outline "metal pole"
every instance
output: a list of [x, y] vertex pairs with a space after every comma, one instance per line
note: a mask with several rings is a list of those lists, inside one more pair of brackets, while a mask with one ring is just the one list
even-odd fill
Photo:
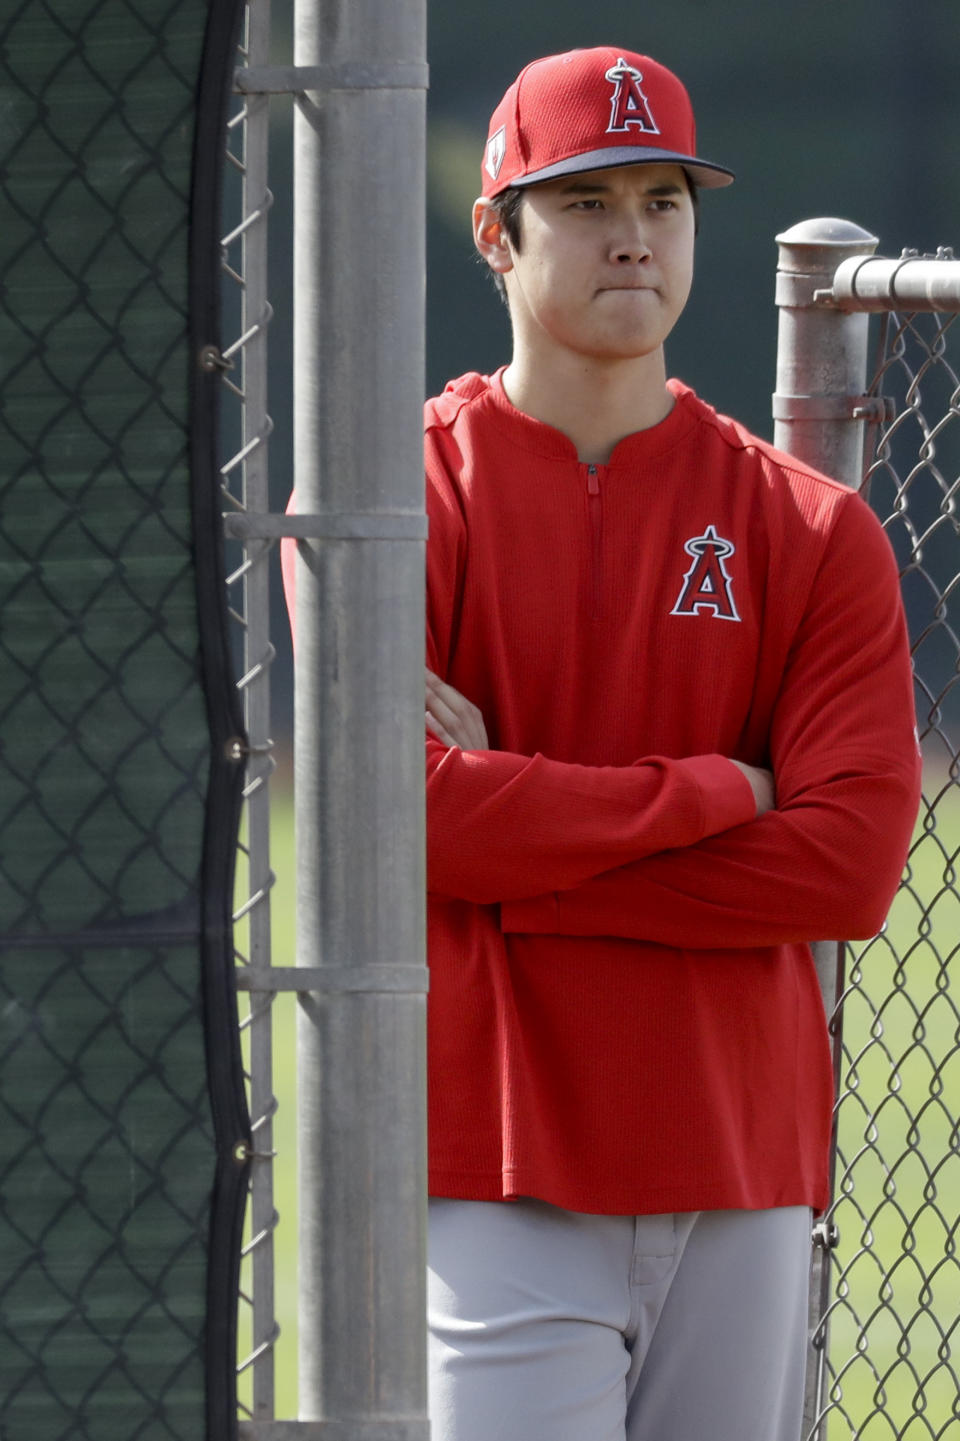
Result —
[[897, 259], [877, 257], [844, 261], [834, 277], [832, 288], [835, 301], [845, 309], [887, 312], [895, 309], [907, 312], [955, 312], [960, 310], [960, 263], [950, 247], [941, 247], [934, 256], [921, 256], [917, 251], [907, 250]]
[[[867, 372], [868, 315], [843, 312], [834, 303], [832, 287], [836, 267], [857, 257], [871, 256], [878, 239], [851, 222], [828, 218], [802, 222], [777, 237], [779, 248], [776, 294], [779, 316], [776, 383], [773, 405], [775, 446], [855, 489], [863, 482], [865, 423], [880, 418], [883, 406], [876, 398], [863, 395]], [[814, 949], [826, 1009], [830, 1015], [837, 1001], [836, 944], [824, 942]]]
[[305, 518], [297, 565], [295, 756], [299, 965], [321, 970], [300, 1002], [298, 1034], [300, 1198], [300, 1416], [326, 1422], [337, 1438], [382, 1436], [425, 1441], [425, 1042], [423, 738], [423, 479], [421, 411], [423, 393], [425, 0], [298, 0], [295, 10], [295, 69], [302, 72], [295, 113], [295, 478], [298, 516]]
[[[866, 421], [879, 418], [878, 401], [863, 394], [867, 372], [868, 315], [842, 313], [833, 303], [832, 284], [837, 265], [852, 258], [872, 255], [878, 239], [850, 222], [834, 219], [804, 221], [777, 237], [779, 248], [776, 295], [779, 312], [776, 391], [773, 397], [774, 443], [780, 449], [856, 489], [863, 478]], [[836, 1243], [836, 1232], [827, 1221], [816, 1228], [811, 1279], [810, 1330], [816, 1355], [808, 1369], [803, 1428], [804, 1437], [819, 1435], [825, 1377], [826, 1331], [822, 1321], [829, 1305], [829, 1251]], [[827, 1017], [833, 1017], [843, 989], [843, 952], [840, 943], [824, 941], [812, 947]], [[841, 1034], [835, 1023], [833, 1035], [835, 1082], [839, 1077]]]

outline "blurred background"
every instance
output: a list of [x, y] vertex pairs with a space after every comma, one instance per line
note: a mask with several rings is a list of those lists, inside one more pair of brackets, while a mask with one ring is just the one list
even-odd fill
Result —
[[[676, 71], [691, 92], [698, 124], [698, 153], [736, 170], [735, 186], [704, 195], [694, 294], [667, 348], [668, 368], [713, 404], [769, 439], [778, 316], [773, 302], [777, 233], [806, 218], [833, 215], [854, 221], [878, 235], [882, 254], [960, 244], [960, 195], [955, 144], [957, 130], [956, 61], [960, 12], [952, 0], [809, 0], [800, 8], [753, 0], [730, 4], [693, 0], [627, 7], [603, 0], [428, 0], [428, 230], [426, 395], [468, 369], [490, 371], [510, 357], [507, 314], [474, 255], [469, 224], [490, 113], [520, 68], [537, 55], [608, 42], [653, 55]], [[273, 307], [270, 377], [272, 505], [282, 509], [291, 485], [292, 104], [282, 97], [272, 101], [270, 257]], [[290, 680], [289, 641], [278, 591], [276, 736], [286, 739]], [[291, 63], [292, 0], [273, 0], [275, 63]]]

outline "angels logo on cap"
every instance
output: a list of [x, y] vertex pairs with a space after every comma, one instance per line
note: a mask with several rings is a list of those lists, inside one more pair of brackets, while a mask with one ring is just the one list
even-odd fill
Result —
[[631, 125], [649, 133], [659, 134], [659, 130], [652, 117], [647, 100], [641, 88], [643, 76], [637, 68], [629, 65], [621, 56], [616, 65], [606, 71], [605, 78], [614, 85], [614, 93], [611, 100], [611, 119], [607, 129], [608, 133], [624, 131]]
[[652, 59], [618, 47], [604, 46], [545, 57], [526, 66], [505, 94], [491, 118], [483, 166], [483, 195], [490, 198], [510, 187], [528, 185], [574, 173], [624, 164], [657, 163], [682, 165], [696, 185], [713, 188], [729, 184], [734, 176], [727, 168], [697, 157], [693, 110], [685, 87], [669, 69]]

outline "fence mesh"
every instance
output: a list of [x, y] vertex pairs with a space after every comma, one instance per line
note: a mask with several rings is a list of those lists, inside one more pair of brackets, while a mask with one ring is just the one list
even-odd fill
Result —
[[906, 874], [883, 933], [873, 940], [845, 947], [845, 983], [833, 1026], [842, 1025], [842, 1057], [837, 1107], [837, 1168], [832, 1213], [840, 1241], [830, 1253], [828, 1302], [815, 1344], [825, 1352], [817, 1436], [833, 1441], [960, 1436], [960, 1258], [957, 1251], [960, 1181], [960, 993], [953, 967], [960, 947], [960, 890], [958, 886], [960, 743], [960, 520], [956, 511], [960, 479], [960, 317], [945, 315], [900, 315], [892, 312], [882, 318], [873, 393], [887, 396], [888, 416], [873, 438], [863, 486], [898, 555], [914, 657], [918, 722], [925, 755], [924, 799]]
[[108, 20], [92, 7], [24, 3], [0, 27], [5, 108], [4, 221], [0, 262], [4, 297], [2, 477], [4, 676], [0, 705], [5, 773], [0, 882], [5, 932], [64, 930], [117, 921], [151, 897], [151, 909], [177, 906], [196, 881], [200, 840], [192, 811], [204, 782], [205, 714], [195, 687], [197, 636], [190, 555], [191, 526], [186, 471], [184, 355], [187, 296], [184, 258], [190, 170], [194, 75], [203, 30], [196, 6], [180, 6], [185, 22], [168, 34], [161, 16], [113, 27], [115, 43], [100, 52], [90, 31]]
[[[216, 922], [215, 876], [208, 875], [208, 801], [223, 760], [212, 760], [204, 626], [197, 602], [199, 538], [191, 462], [191, 319], [196, 285], [190, 262], [197, 107], [217, 1], [20, 0], [0, 14], [0, 182], [0, 297], [5, 327], [0, 369], [0, 1090], [0, 1435], [8, 1441], [198, 1441], [208, 1433], [208, 1342], [218, 1329], [209, 1304], [219, 1176], [216, 1132], [233, 1121], [212, 1092], [204, 1041], [211, 1000], [202, 963], [207, 928]], [[229, 1043], [215, 1065], [230, 1068]]]

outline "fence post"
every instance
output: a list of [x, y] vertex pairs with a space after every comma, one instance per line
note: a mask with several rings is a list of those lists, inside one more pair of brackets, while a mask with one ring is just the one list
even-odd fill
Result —
[[775, 294], [779, 313], [776, 391], [773, 398], [774, 443], [780, 448], [850, 486], [858, 488], [862, 480], [865, 422], [871, 418], [870, 405], [862, 393], [866, 381], [868, 316], [843, 312], [832, 303], [831, 287], [836, 266], [850, 257], [873, 255], [878, 239], [851, 222], [829, 218], [804, 221], [776, 237], [780, 251]]
[[[852, 487], [859, 488], [863, 477], [865, 433], [877, 403], [863, 394], [867, 376], [868, 315], [842, 312], [832, 301], [832, 281], [838, 264], [852, 257], [873, 255], [878, 238], [849, 221], [827, 218], [802, 222], [776, 237], [780, 251], [775, 291], [779, 315], [776, 379], [773, 407], [775, 446]], [[827, 1336], [823, 1320], [829, 1304], [829, 1250], [836, 1240], [828, 1222], [816, 1227], [811, 1283], [810, 1325], [814, 1355], [809, 1363], [802, 1435], [811, 1439], [819, 1434]], [[824, 940], [812, 948], [827, 1017], [835, 1013], [843, 987], [843, 945]], [[835, 1025], [833, 1039], [835, 1081], [839, 1075], [841, 1036]]]
[[294, 18], [295, 295], [294, 366], [295, 479], [300, 540], [296, 572], [295, 772], [298, 904], [298, 964], [326, 971], [301, 998], [298, 1020], [300, 1417], [331, 1423], [331, 1434], [425, 1441], [425, 1035], [423, 747], [423, 479], [422, 434], [424, 298], [425, 0], [297, 0]]

